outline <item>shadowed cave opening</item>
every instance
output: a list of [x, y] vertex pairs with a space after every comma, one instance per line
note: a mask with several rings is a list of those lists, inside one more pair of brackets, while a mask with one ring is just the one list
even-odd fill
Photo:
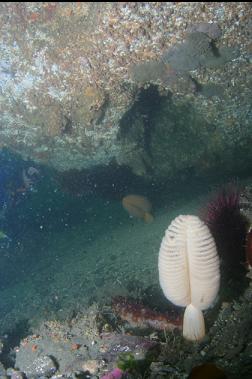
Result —
[[158, 183], [159, 191], [166, 191], [167, 187], [173, 186], [177, 187], [181, 184], [200, 181], [207, 182], [236, 178], [249, 177], [251, 170], [251, 156], [250, 141], [241, 135], [236, 137], [237, 143], [226, 137], [226, 131], [221, 127], [207, 121], [203, 114], [199, 114], [192, 101], [181, 98], [174, 100], [172, 92], [163, 90], [156, 85], [149, 85], [148, 88], [142, 87], [136, 96], [136, 100], [130, 109], [125, 113], [120, 122], [120, 130], [118, 134], [118, 141], [127, 147], [131, 145], [135, 146], [129, 165], [133, 172], [137, 172], [139, 162], [145, 166], [145, 172], [139, 175], [153, 182]]

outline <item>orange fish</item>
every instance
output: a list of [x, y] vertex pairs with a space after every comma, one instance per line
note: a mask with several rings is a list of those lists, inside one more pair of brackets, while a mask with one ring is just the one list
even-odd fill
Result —
[[153, 217], [151, 213], [152, 208], [152, 204], [150, 202], [146, 197], [138, 195], [126, 195], [122, 200], [122, 204], [124, 208], [129, 214], [129, 215], [134, 217], [141, 218], [147, 223], [149, 223], [153, 221]]

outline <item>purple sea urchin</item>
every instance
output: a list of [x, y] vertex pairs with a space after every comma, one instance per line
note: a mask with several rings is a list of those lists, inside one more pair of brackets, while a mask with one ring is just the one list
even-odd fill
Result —
[[246, 234], [248, 226], [248, 220], [240, 213], [240, 190], [234, 185], [230, 184], [219, 191], [208, 203], [204, 211], [201, 212], [201, 217], [209, 227], [213, 235], [216, 242], [218, 252], [221, 258], [222, 266], [226, 272], [229, 271], [232, 276], [233, 276], [244, 271], [244, 265], [246, 260], [245, 251], [245, 246]]
[[235, 187], [228, 186], [224, 188], [219, 192], [211, 199], [207, 205], [205, 213], [203, 217], [206, 224], [211, 228], [215, 227], [217, 223], [219, 224], [224, 221], [227, 216], [233, 215], [236, 213], [240, 213], [239, 201], [240, 197], [240, 191]]

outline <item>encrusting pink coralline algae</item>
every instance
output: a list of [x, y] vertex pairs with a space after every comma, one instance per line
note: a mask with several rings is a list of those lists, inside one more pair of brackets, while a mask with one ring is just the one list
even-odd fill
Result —
[[123, 374], [123, 371], [121, 369], [117, 368], [114, 369], [109, 373], [101, 377], [101, 379], [121, 379]]

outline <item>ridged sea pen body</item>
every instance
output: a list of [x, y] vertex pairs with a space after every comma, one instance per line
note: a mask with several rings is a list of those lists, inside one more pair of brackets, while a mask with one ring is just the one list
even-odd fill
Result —
[[158, 264], [160, 285], [166, 297], [176, 305], [186, 307], [184, 315], [183, 330], [184, 337], [190, 340], [198, 340], [205, 336], [205, 331], [204, 320], [202, 310], [206, 309], [212, 304], [215, 299], [219, 289], [220, 280], [219, 259], [216, 248], [215, 242], [207, 226], [197, 216], [185, 215], [181, 215], [174, 219], [166, 231], [160, 247]]

